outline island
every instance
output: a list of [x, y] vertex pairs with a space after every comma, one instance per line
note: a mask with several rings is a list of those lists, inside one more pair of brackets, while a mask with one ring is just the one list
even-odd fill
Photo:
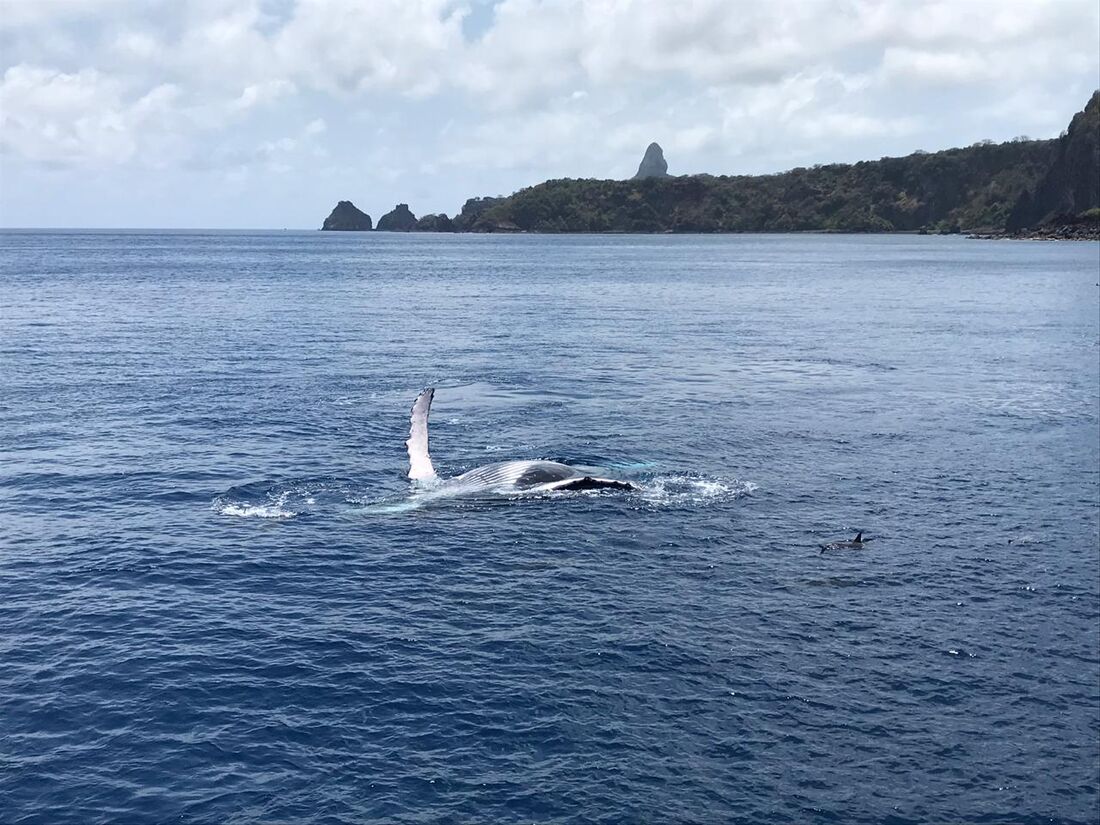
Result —
[[417, 220], [406, 203], [400, 203], [392, 210], [381, 217], [377, 225], [377, 231], [401, 231], [405, 232], [417, 229]]
[[372, 229], [372, 222], [370, 216], [357, 208], [349, 201], [343, 200], [338, 202], [336, 206], [322, 224], [322, 230], [331, 231], [368, 231]]
[[637, 172], [630, 180], [555, 179], [522, 189], [507, 197], [469, 198], [456, 216], [428, 215], [418, 220], [404, 203], [378, 221], [377, 230], [453, 232], [613, 233], [860, 232], [966, 233], [978, 238], [1037, 238], [1100, 239], [1100, 93], [1096, 91], [1058, 139], [1037, 140], [1021, 137], [1000, 144], [983, 140], [970, 146], [848, 164], [820, 164], [769, 175], [669, 175], [664, 153], [656, 142], [647, 147]]

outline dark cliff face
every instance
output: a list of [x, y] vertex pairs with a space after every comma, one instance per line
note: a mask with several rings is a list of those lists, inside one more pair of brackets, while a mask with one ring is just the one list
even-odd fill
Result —
[[667, 169], [668, 165], [664, 158], [662, 148], [655, 142], [650, 144], [647, 148], [638, 170], [633, 179], [658, 178], [668, 177]]
[[422, 216], [417, 222], [415, 229], [418, 231], [453, 232], [454, 228], [452, 220], [444, 213], [430, 214]]
[[335, 231], [369, 231], [373, 228], [370, 216], [357, 208], [349, 201], [339, 201], [323, 224], [322, 230]]
[[1020, 197], [1006, 223], [1006, 230], [1014, 232], [1066, 217], [1076, 216], [1090, 209], [1100, 207], [1100, 90], [1093, 94], [1083, 111], [1074, 116], [1065, 135], [1058, 139], [1050, 167], [1033, 191], [1027, 191]]
[[377, 229], [381, 231], [414, 231], [417, 226], [416, 216], [409, 210], [408, 204], [397, 204], [394, 210], [384, 215], [378, 220]]
[[452, 221], [454, 231], [471, 231], [485, 212], [508, 200], [502, 197], [469, 198], [463, 206], [459, 214]]

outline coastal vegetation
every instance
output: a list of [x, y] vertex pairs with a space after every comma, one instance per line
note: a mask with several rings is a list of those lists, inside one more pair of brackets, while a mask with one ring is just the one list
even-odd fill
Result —
[[555, 180], [524, 189], [484, 212], [473, 224], [473, 231], [519, 230], [538, 232], [776, 232], [805, 231], [874, 232], [906, 230], [959, 231], [964, 227], [1001, 227], [1020, 196], [1036, 183], [1050, 163], [1052, 148], [1050, 140], [995, 144], [860, 163], [823, 165], [764, 176], [711, 176], [653, 177], [629, 181]]

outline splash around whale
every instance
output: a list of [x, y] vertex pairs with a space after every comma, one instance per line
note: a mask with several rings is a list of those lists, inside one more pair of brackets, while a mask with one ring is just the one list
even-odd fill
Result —
[[579, 468], [557, 462], [541, 460], [522, 460], [499, 462], [481, 466], [449, 479], [441, 479], [436, 472], [428, 450], [428, 420], [435, 388], [427, 388], [418, 395], [412, 407], [409, 438], [406, 442], [410, 467], [408, 475], [411, 480], [428, 485], [441, 485], [454, 494], [572, 491], [606, 488], [628, 490], [637, 490], [636, 486], [629, 482], [587, 474]]

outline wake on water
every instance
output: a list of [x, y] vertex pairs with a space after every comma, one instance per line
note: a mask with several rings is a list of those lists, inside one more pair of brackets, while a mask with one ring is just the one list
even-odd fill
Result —
[[[528, 500], [614, 498], [651, 508], [701, 507], [739, 499], [752, 494], [758, 487], [751, 482], [728, 478], [709, 478], [686, 474], [659, 474], [630, 480], [638, 489], [631, 491], [608, 490], [558, 491], [532, 490], [470, 491], [446, 482], [415, 484], [403, 492], [392, 492], [379, 496], [377, 492], [344, 480], [326, 479], [291, 480], [274, 484], [254, 483], [232, 488], [212, 501], [211, 508], [217, 514], [228, 517], [285, 520], [308, 514], [399, 515], [432, 507], [461, 506], [465, 507], [506, 506]], [[618, 465], [615, 469], [622, 469], [652, 465]]]
[[216, 514], [232, 517], [283, 520], [314, 513], [337, 512], [348, 509], [363, 492], [362, 485], [351, 479], [323, 478], [294, 479], [275, 482], [255, 482], [233, 487], [212, 500], [211, 508]]

